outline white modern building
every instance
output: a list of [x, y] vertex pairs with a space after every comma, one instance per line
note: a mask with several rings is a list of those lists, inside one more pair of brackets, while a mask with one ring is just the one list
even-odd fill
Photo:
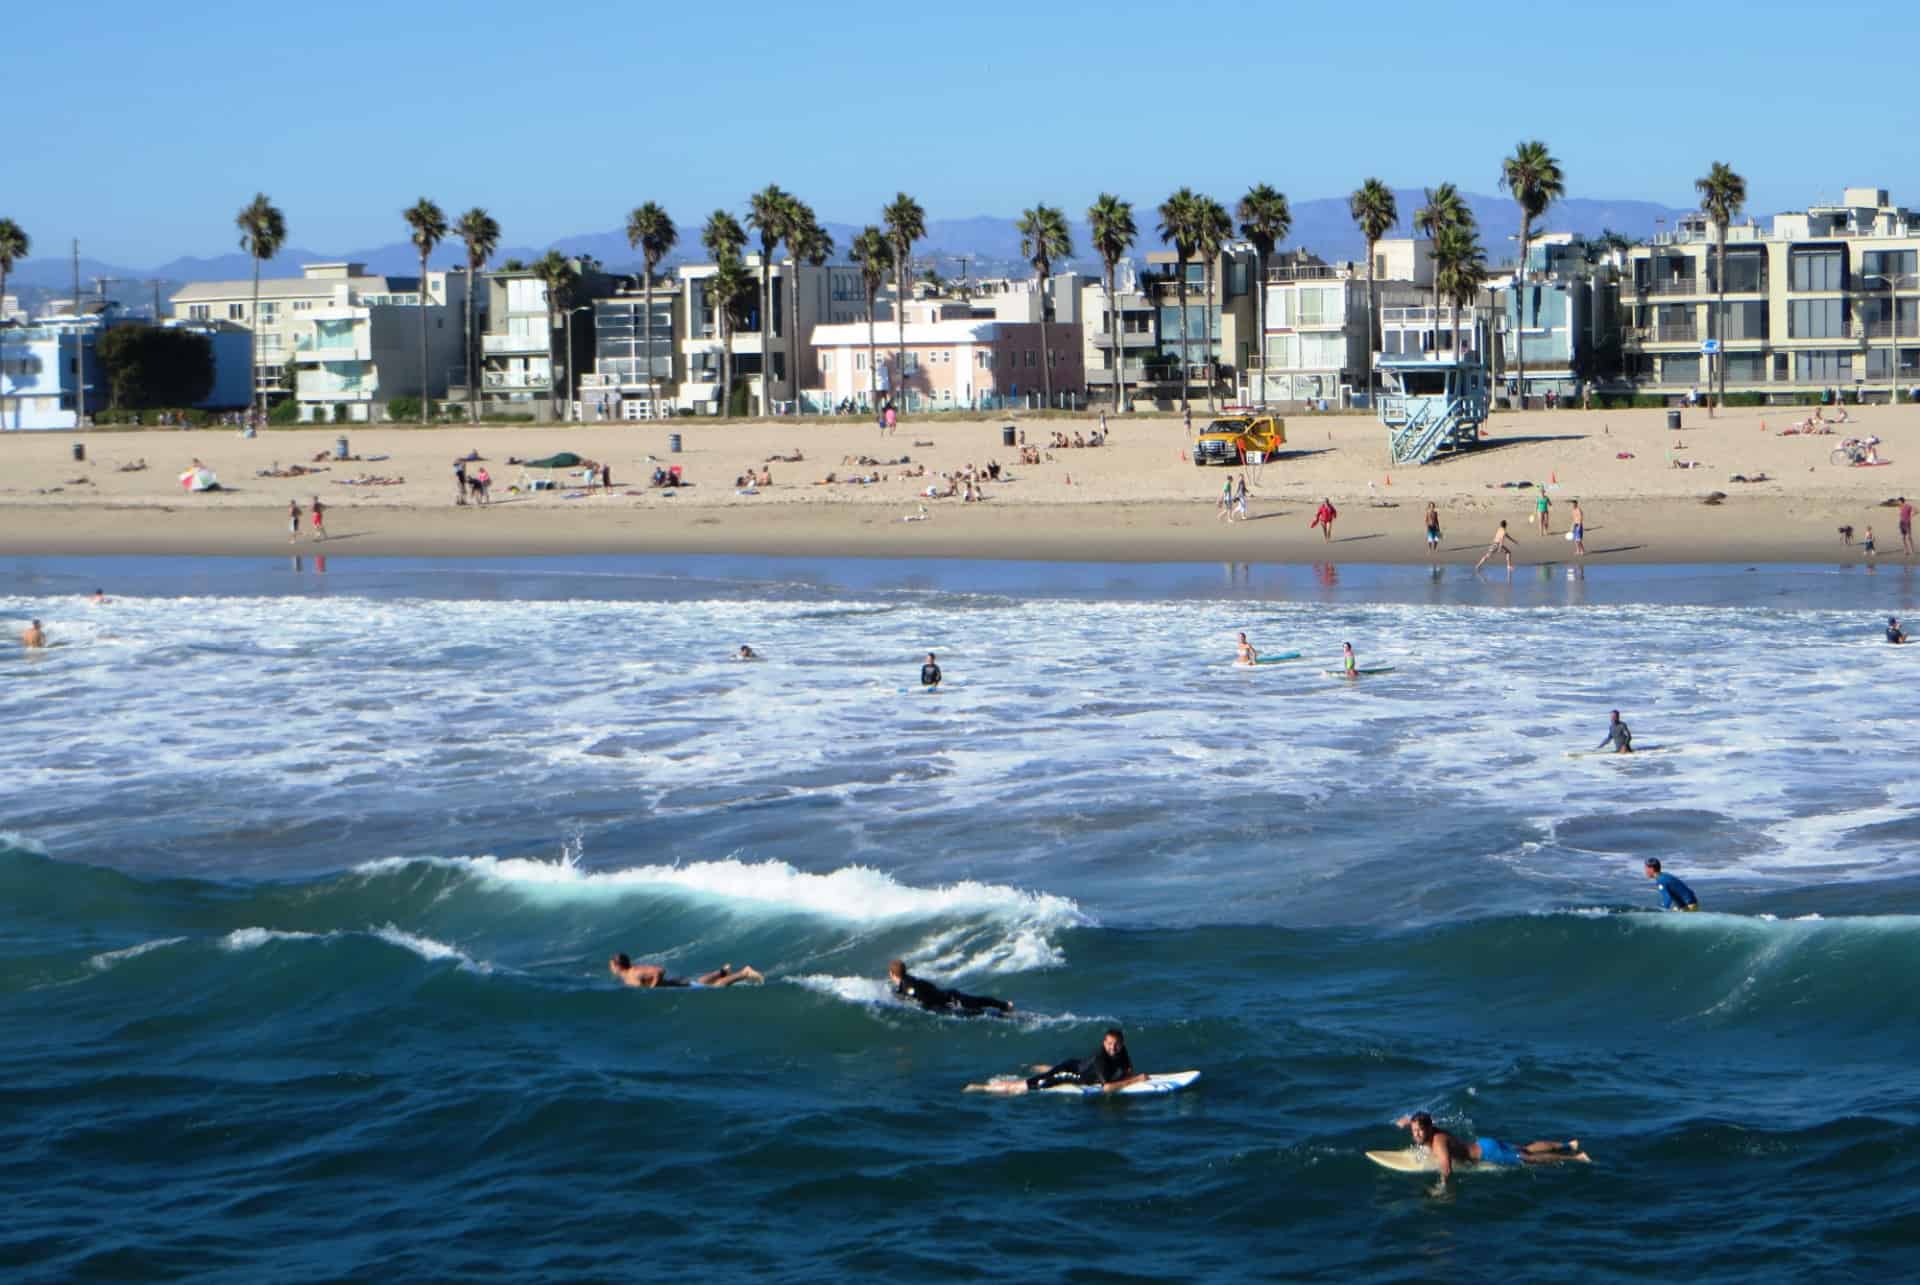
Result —
[[[450, 373], [460, 362], [466, 281], [463, 273], [429, 272], [424, 284], [417, 278], [368, 278], [357, 264], [309, 265], [308, 280], [333, 283], [330, 295], [293, 312], [283, 331], [293, 341], [288, 359], [297, 371], [295, 398], [300, 422], [360, 423], [379, 419], [385, 404], [397, 397], [444, 399]], [[427, 350], [424, 370], [421, 361], [421, 317], [425, 311]]]

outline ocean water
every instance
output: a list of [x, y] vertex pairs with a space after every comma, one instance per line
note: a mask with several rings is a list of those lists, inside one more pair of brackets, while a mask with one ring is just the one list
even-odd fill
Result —
[[[0, 708], [10, 733], [0, 803], [0, 1267], [11, 1280], [1028, 1280], [1084, 1270], [1119, 1280], [1851, 1280], [1903, 1276], [1919, 1243], [1920, 783], [1913, 771], [1920, 650], [1885, 647], [1878, 624], [1916, 597], [1903, 570], [1651, 568], [1482, 578], [1410, 568], [1116, 568], [606, 560], [448, 565], [286, 562], [0, 562], [0, 620], [42, 617], [59, 647], [0, 651]], [[1421, 1108], [1464, 1134], [1582, 1140], [1593, 1165], [1464, 1175], [1451, 1189], [1375, 1167], [1361, 1153], [1406, 1144], [1392, 1118]], [[964, 1082], [1088, 1052], [1118, 1023], [1141, 1070], [1204, 1072], [1189, 1092], [1137, 1100], [963, 1095]], [[881, 978], [894, 955], [922, 974], [1016, 1001], [1014, 1017], [966, 1022], [893, 1004]], [[688, 974], [731, 962], [763, 969], [766, 986], [644, 993], [615, 985], [604, 962], [619, 950]], [[1639, 862], [1655, 854], [1697, 890], [1705, 913], [1662, 916]], [[1238, 629], [1306, 660], [1249, 673], [1226, 664]], [[1587, 758], [1617, 706], [1653, 755]], [[1393, 672], [1349, 686], [1320, 676], [1345, 642]], [[937, 697], [910, 690], [929, 648], [950, 680]]]

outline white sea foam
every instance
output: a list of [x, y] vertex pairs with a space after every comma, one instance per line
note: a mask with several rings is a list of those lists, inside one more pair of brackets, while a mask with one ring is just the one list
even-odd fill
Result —
[[187, 941], [186, 937], [168, 937], [143, 942], [133, 946], [96, 954], [89, 958], [88, 965], [97, 970], [104, 971], [116, 965], [150, 952]]
[[430, 962], [454, 960], [464, 969], [483, 973], [492, 971], [490, 965], [476, 960], [457, 948], [432, 938], [403, 930], [391, 924], [371, 929], [371, 935], [381, 940], [409, 951]]
[[257, 926], [233, 930], [220, 939], [221, 948], [231, 951], [244, 951], [256, 949], [274, 941], [320, 940], [333, 935], [308, 932], [275, 930]]

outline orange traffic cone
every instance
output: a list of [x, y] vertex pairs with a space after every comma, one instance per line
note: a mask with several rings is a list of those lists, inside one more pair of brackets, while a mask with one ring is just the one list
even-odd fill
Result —
[[1557, 472], [1550, 472], [1550, 485], [1557, 486]]
[[1391, 484], [1391, 479], [1390, 474], [1385, 475], [1385, 485], [1390, 487], [1392, 483]]

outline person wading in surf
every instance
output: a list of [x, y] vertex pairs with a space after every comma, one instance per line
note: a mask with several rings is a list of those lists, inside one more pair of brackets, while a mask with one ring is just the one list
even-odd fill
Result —
[[1604, 749], [1610, 745], [1614, 747], [1616, 753], [1628, 754], [1633, 752], [1632, 745], [1632, 735], [1629, 727], [1621, 719], [1618, 709], [1611, 711], [1609, 731], [1597, 748]]

